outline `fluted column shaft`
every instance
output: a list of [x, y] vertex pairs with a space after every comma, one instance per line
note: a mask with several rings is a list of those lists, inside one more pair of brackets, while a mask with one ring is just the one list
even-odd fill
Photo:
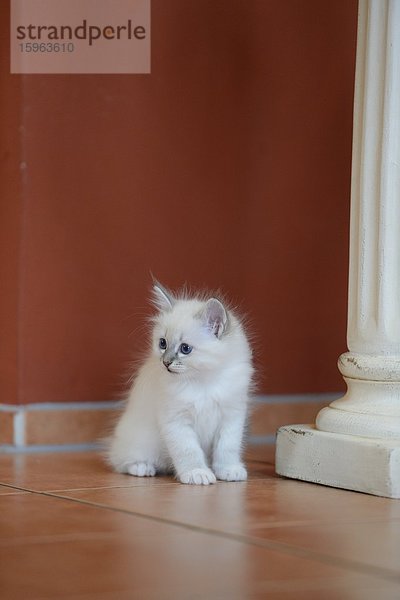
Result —
[[317, 419], [317, 428], [324, 431], [372, 437], [400, 439], [400, 0], [360, 0], [358, 30], [354, 119], [351, 207], [348, 330], [348, 351], [339, 358], [339, 368], [348, 386], [347, 394], [320, 412]]

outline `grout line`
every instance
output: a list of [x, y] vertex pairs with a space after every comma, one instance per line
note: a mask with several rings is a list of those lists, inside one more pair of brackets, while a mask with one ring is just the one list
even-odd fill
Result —
[[120, 409], [125, 405], [125, 401], [94, 401], [92, 402], [56, 402], [34, 403], [25, 405], [24, 409], [29, 412], [45, 410], [59, 411], [68, 410], [99, 410]]
[[[83, 401], [30, 403], [17, 405], [4, 403], [0, 403], [0, 412], [17, 412], [49, 410], [59, 411], [66, 410], [98, 410], [117, 409], [122, 408], [125, 404], [125, 400], [106, 400], [102, 401]], [[253, 405], [268, 404], [268, 405], [283, 404], [315, 403], [319, 404], [324, 402], [329, 403], [343, 396], [343, 393], [337, 392], [324, 392], [320, 393], [288, 394], [260, 394], [253, 397]]]
[[256, 435], [249, 435], [248, 438], [248, 443], [255, 446], [262, 445], [275, 445], [276, 441], [276, 433], [272, 433], [274, 434]]
[[[126, 485], [104, 486], [99, 486], [87, 488], [69, 488], [49, 490], [45, 490], [46, 493], [55, 494], [55, 495], [64, 492], [82, 492], [95, 490], [99, 491], [104, 490], [129, 489], [136, 489], [140, 488], [147, 487], [148, 484], [143, 483], [142, 485], [138, 484]], [[153, 485], [158, 488], [168, 486], [173, 484], [172, 480], [170, 483], [161, 483], [153, 482]]]
[[72, 502], [105, 510], [133, 516], [154, 522], [173, 526], [190, 531], [204, 534], [244, 544], [258, 547], [282, 554], [315, 561], [330, 566], [335, 566], [350, 571], [365, 575], [374, 576], [385, 581], [400, 582], [400, 574], [393, 570], [339, 557], [317, 552], [303, 547], [297, 547], [287, 543], [258, 538], [237, 533], [233, 533], [211, 528], [178, 521], [171, 519], [115, 507], [100, 503], [75, 498], [45, 491], [40, 491], [4, 484], [12, 488], [51, 498]]
[[81, 452], [101, 450], [102, 446], [101, 442], [92, 442], [84, 444], [37, 445], [21, 445], [17, 446], [4, 444], [0, 446], [0, 454], [25, 454], [46, 453], [51, 452], [55, 453], [60, 452]]
[[32, 403], [17, 405], [1, 403], [0, 406], [0, 412], [26, 412], [46, 410], [45, 411], [51, 410], [53, 411], [74, 410], [101, 410], [118, 409], [124, 406], [125, 401], [115, 401], [112, 400], [108, 401], [99, 401], [77, 402], [54, 402]]
[[0, 484], [2, 486], [6, 487], [20, 491], [28, 492], [33, 493], [41, 493], [35, 490], [31, 490], [30, 488], [26, 488], [21, 486], [14, 485], [9, 483], [6, 483], [1, 481]]
[[315, 393], [293, 394], [272, 394], [258, 395], [254, 397], [254, 405], [257, 406], [261, 404], [268, 404], [272, 405], [277, 404], [289, 404], [312, 403], [321, 404], [319, 403], [324, 403], [328, 404], [333, 401], [343, 397], [344, 393], [336, 392], [326, 392], [322, 393]]
[[[47, 445], [43, 444], [33, 445], [16, 445], [16, 439], [23, 442], [24, 429], [19, 420], [18, 433], [14, 430], [14, 445], [8, 444], [0, 444], [0, 454], [28, 454], [56, 452], [78, 452], [101, 451], [103, 447], [103, 442], [89, 442], [82, 444], [69, 444]], [[247, 446], [271, 445], [275, 445], [275, 435], [267, 436], [250, 436], [247, 441]], [[25, 414], [18, 414], [18, 417], [24, 419]], [[14, 420], [18, 418], [16, 413]]]
[[14, 451], [21, 449], [20, 448], [25, 446], [25, 414], [22, 410], [14, 414], [13, 422], [14, 426], [14, 438], [13, 440], [15, 449]]

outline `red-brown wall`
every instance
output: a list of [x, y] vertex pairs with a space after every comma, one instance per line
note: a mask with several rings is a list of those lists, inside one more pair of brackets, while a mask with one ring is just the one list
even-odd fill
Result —
[[[171, 289], [184, 284], [221, 288], [250, 315], [257, 338], [257, 358], [261, 372], [261, 393], [325, 392], [343, 388], [335, 360], [345, 348], [347, 257], [353, 88], [357, 7], [356, 0], [218, 0], [153, 0], [152, 5], [152, 75], [8, 75], [7, 35], [5, 31], [2, 70], [4, 148], [2, 166], [2, 253], [0, 269], [4, 276], [2, 374], [1, 403], [105, 400], [114, 398], [123, 385], [129, 359], [140, 354], [144, 343], [143, 321], [148, 311], [146, 298], [150, 284], [150, 270]], [[9, 16], [1, 15], [3, 29]]]

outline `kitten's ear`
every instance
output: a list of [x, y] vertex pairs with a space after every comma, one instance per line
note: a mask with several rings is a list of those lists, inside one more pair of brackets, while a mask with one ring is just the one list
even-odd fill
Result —
[[152, 301], [154, 305], [158, 310], [163, 312], [168, 311], [172, 309], [175, 301], [173, 297], [158, 281], [154, 280], [153, 284], [152, 295]]
[[215, 298], [210, 298], [207, 302], [203, 311], [202, 316], [204, 322], [209, 330], [219, 339], [221, 338], [226, 329], [228, 320], [227, 312], [221, 302]]

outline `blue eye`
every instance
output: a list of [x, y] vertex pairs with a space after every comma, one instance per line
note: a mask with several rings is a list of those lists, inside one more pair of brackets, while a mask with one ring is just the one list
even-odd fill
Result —
[[165, 350], [167, 347], [167, 342], [165, 338], [160, 338], [159, 343], [159, 347], [161, 350]]
[[182, 343], [180, 346], [179, 350], [181, 353], [186, 355], [191, 353], [193, 349], [191, 346], [185, 343]]

